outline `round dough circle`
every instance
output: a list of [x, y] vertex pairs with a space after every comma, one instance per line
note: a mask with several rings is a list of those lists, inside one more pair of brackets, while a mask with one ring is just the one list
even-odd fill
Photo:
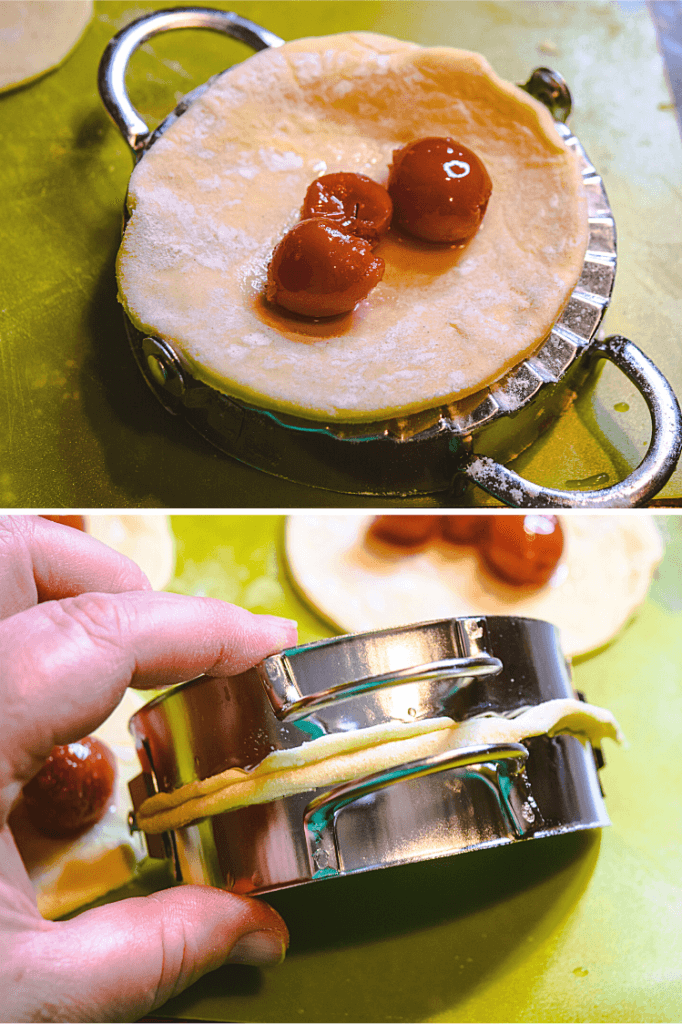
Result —
[[[132, 173], [128, 201], [130, 216], [118, 258], [120, 298], [136, 326], [171, 343], [199, 379], [234, 397], [315, 420], [370, 421], [426, 409], [470, 395], [494, 381], [538, 348], [559, 316], [580, 274], [587, 242], [587, 204], [577, 159], [560, 138], [547, 109], [519, 88], [501, 80], [480, 55], [447, 48], [426, 48], [377, 35], [351, 33], [297, 41], [257, 54], [215, 80], [147, 151]], [[482, 226], [468, 247], [454, 248], [425, 244], [392, 230], [376, 251], [386, 262], [384, 278], [351, 314], [320, 321], [298, 318], [266, 303], [264, 297], [268, 263], [276, 243], [298, 220], [307, 187], [317, 176], [342, 170], [363, 173], [385, 185], [394, 150], [420, 137], [451, 136], [476, 151], [493, 179], [493, 191]]]
[[60, 64], [69, 54], [80, 38], [92, 17], [93, 9], [93, 0], [56, 0], [21, 2], [14, 0], [4, 0], [0, 5], [0, 91], [15, 88], [41, 76]]
[[387, 551], [385, 555], [364, 542], [372, 516], [291, 516], [286, 523], [286, 556], [293, 581], [318, 612], [342, 632], [357, 632], [449, 617], [477, 615], [517, 615], [545, 620], [559, 626], [564, 654], [574, 657], [604, 646], [620, 631], [645, 597], [655, 568], [664, 554], [661, 538], [652, 518], [645, 515], [575, 515], [560, 516], [565, 538], [564, 554], [549, 584], [539, 590], [511, 587], [487, 575], [474, 547], [437, 543], [413, 555]]

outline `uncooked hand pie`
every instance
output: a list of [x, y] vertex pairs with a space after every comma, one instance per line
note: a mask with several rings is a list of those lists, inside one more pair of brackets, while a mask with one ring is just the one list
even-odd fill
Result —
[[[431, 407], [472, 394], [498, 378], [538, 348], [561, 313], [580, 274], [587, 241], [586, 203], [577, 159], [558, 136], [548, 110], [517, 87], [501, 80], [480, 55], [446, 48], [427, 48], [377, 35], [352, 33], [295, 41], [257, 54], [214, 81], [148, 150], [133, 172], [128, 197], [129, 217], [118, 261], [119, 295], [134, 325], [172, 344], [198, 379], [232, 396], [308, 418], [347, 421], [370, 421]], [[299, 219], [308, 188], [315, 179], [334, 172], [357, 172], [387, 186], [395, 150], [430, 136], [455, 140], [479, 156], [492, 180], [492, 194], [478, 232], [465, 247], [424, 242], [394, 226], [374, 251], [386, 263], [383, 278], [351, 312], [319, 320], [289, 312], [267, 300], [267, 272], [274, 248]]]
[[[546, 620], [559, 627], [564, 654], [581, 655], [607, 644], [623, 627], [644, 599], [663, 550], [661, 538], [650, 515], [560, 515], [564, 543], [561, 558], [545, 586], [516, 586], [493, 575], [473, 543], [460, 544], [435, 536], [414, 552], [379, 548], [367, 538], [372, 516], [291, 516], [286, 523], [286, 554], [290, 573], [299, 590], [321, 615], [342, 632], [357, 632], [443, 618], [476, 615], [514, 615]], [[458, 516], [452, 522], [471, 518]]]
[[524, 710], [512, 718], [487, 713], [458, 723], [446, 716], [409, 723], [393, 721], [371, 727], [322, 736], [293, 749], [277, 750], [267, 756], [252, 770], [233, 768], [208, 778], [189, 783], [170, 793], [158, 793], [144, 801], [137, 814], [139, 828], [151, 834], [181, 827], [199, 818], [258, 803], [266, 803], [298, 793], [336, 785], [422, 758], [477, 745], [516, 742], [541, 735], [571, 734], [596, 747], [607, 737], [619, 743], [623, 738], [619, 727], [610, 712], [573, 699], [555, 699]]

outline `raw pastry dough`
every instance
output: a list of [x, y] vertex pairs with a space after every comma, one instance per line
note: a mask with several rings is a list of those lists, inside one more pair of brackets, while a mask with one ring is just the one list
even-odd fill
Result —
[[[501, 80], [480, 55], [447, 48], [426, 48], [374, 34], [356, 33], [295, 41], [257, 54], [222, 76], [157, 140], [132, 172], [128, 201], [130, 213], [118, 261], [120, 299], [140, 329], [169, 341], [186, 360], [195, 376], [228, 394], [305, 417], [347, 421], [374, 420], [427, 408], [470, 394], [498, 378], [539, 346], [560, 314], [580, 274], [587, 241], [586, 203], [578, 163], [556, 132], [549, 111], [517, 87]], [[264, 302], [267, 265], [277, 241], [297, 222], [308, 185], [320, 175], [341, 170], [360, 172], [385, 185], [394, 148], [430, 135], [451, 136], [474, 150], [483, 160], [493, 181], [493, 192], [482, 227], [466, 249], [451, 249], [411, 240], [392, 231], [376, 251], [386, 262], [385, 278], [351, 314], [318, 322], [294, 317]]]
[[510, 719], [497, 715], [486, 715], [459, 724], [446, 717], [411, 723], [392, 722], [356, 731], [320, 737], [293, 749], [272, 752], [252, 771], [232, 769], [202, 781], [191, 783], [172, 793], [161, 793], [147, 799], [138, 810], [137, 822], [145, 832], [156, 833], [181, 827], [203, 816], [221, 813], [249, 804], [270, 802], [296, 793], [334, 785], [434, 754], [481, 744], [515, 742], [538, 735], [569, 733], [597, 746], [605, 736], [619, 742], [623, 739], [616, 721], [609, 712], [572, 699], [557, 699], [525, 710]]
[[343, 515], [291, 516], [286, 523], [286, 552], [291, 576], [303, 595], [325, 619], [344, 632], [357, 632], [447, 617], [475, 615], [514, 615], [548, 620], [560, 628], [563, 651], [568, 655], [580, 655], [605, 645], [619, 632], [644, 599], [654, 571], [663, 554], [663, 544], [652, 517], [645, 515], [561, 515], [566, 547], [550, 583], [539, 590], [507, 585], [487, 575], [474, 547], [438, 543], [414, 554], [379, 552], [365, 543], [365, 536], [372, 517]]
[[81, 36], [92, 17], [93, 0], [31, 0], [25, 3], [14, 0], [4, 0], [0, 5], [0, 91], [10, 89], [31, 81], [57, 66], [66, 58]]

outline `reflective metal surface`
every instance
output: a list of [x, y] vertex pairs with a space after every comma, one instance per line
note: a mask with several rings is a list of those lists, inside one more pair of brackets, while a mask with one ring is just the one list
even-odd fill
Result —
[[151, 135], [148, 126], [130, 101], [125, 84], [125, 77], [129, 61], [136, 49], [155, 35], [176, 29], [201, 28], [221, 32], [250, 46], [256, 51], [270, 47], [282, 45], [283, 39], [232, 12], [200, 7], [179, 7], [155, 12], [136, 19], [114, 36], [105, 50], [99, 65], [98, 86], [104, 105], [131, 149], [138, 151], [144, 147]]
[[588, 492], [575, 490], [565, 491], [542, 487], [525, 480], [512, 470], [484, 457], [471, 456], [462, 472], [479, 486], [507, 504], [518, 507], [629, 508], [645, 505], [670, 478], [676, 466], [682, 446], [682, 417], [677, 399], [667, 381], [651, 361], [628, 339], [616, 335], [592, 346], [592, 358], [605, 358], [617, 365], [636, 386], [646, 401], [652, 419], [652, 436], [649, 449], [640, 464], [624, 481], [612, 486]]
[[534, 70], [528, 81], [522, 87], [531, 95], [547, 107], [555, 121], [566, 123], [571, 113], [572, 107], [572, 98], [565, 79], [557, 72], [551, 69], [541, 67]]
[[[338, 638], [288, 650], [240, 676], [218, 679], [202, 678], [185, 683], [142, 708], [130, 721], [144, 774], [130, 788], [136, 809], [155, 790], [168, 792], [233, 767], [252, 768], [272, 751], [297, 747], [324, 735], [354, 731], [387, 722], [411, 722], [446, 715], [461, 722], [486, 712], [509, 715], [548, 700], [575, 696], [554, 626], [542, 621], [509, 617], [474, 617], [434, 622]], [[326, 790], [299, 793], [270, 803], [250, 805], [200, 820], [163, 836], [150, 837], [150, 855], [172, 857], [181, 880], [224, 886], [238, 892], [262, 892], [328, 877], [520, 841], [530, 837], [607, 825], [593, 753], [573, 736], [457, 750], [412, 762]], [[283, 680], [299, 700], [326, 694], [307, 717], [291, 721], [278, 705]], [[499, 671], [476, 674], [485, 659]], [[370, 679], [377, 685], [353, 690], [354, 684]], [[421, 670], [439, 663], [438, 672]]]
[[[126, 317], [126, 328], [135, 360], [152, 391], [167, 411], [180, 415], [212, 444], [247, 464], [279, 476], [331, 490], [351, 493], [407, 496], [451, 491], [453, 505], [464, 486], [473, 482], [504, 503], [516, 507], [631, 507], [645, 503], [666, 484], [682, 452], [682, 424], [679, 407], [667, 380], [631, 341], [611, 338], [598, 349], [593, 343], [612, 294], [616, 265], [616, 229], [603, 183], [579, 142], [565, 123], [571, 111], [571, 95], [561, 75], [547, 68], [537, 68], [523, 88], [548, 107], [567, 146], [577, 153], [588, 201], [589, 240], [581, 277], [558, 321], [537, 352], [491, 386], [461, 401], [391, 420], [357, 424], [317, 422], [274, 412], [235, 400], [198, 380], [166, 341], [141, 333]], [[622, 369], [644, 396], [652, 414], [652, 442], [644, 460], [628, 478], [602, 491], [561, 491], [532, 484], [500, 465], [524, 451], [564, 410], [569, 397], [581, 388], [599, 358], [606, 358]], [[279, 37], [230, 13], [200, 8], [179, 8], [139, 18], [111, 40], [100, 62], [99, 85], [105, 106], [138, 159], [210, 85], [212, 80], [190, 93], [152, 134], [130, 103], [125, 88], [125, 70], [134, 50], [152, 35], [176, 28], [196, 27], [213, 29], [244, 41], [258, 50], [284, 43]], [[623, 356], [621, 342], [627, 342], [627, 356]], [[658, 415], [663, 407], [672, 414]]]
[[[287, 652], [266, 658], [257, 669], [276, 715], [281, 719], [291, 720], [323, 708], [335, 709], [340, 701], [363, 696], [390, 686], [430, 682], [437, 685], [444, 679], [448, 679], [448, 694], [452, 695], [459, 687], [468, 685], [474, 678], [496, 675], [503, 670], [502, 661], [488, 654], [488, 634], [485, 620], [470, 618], [435, 622], [356, 635], [350, 645], [345, 637], [300, 647], [290, 657]], [[430, 711], [414, 712], [412, 719], [433, 717], [444, 712], [443, 707], [432, 702]], [[441, 655], [436, 661], [429, 657], [435, 650]], [[413, 686], [411, 692], [425, 692]], [[359, 703], [358, 713], [367, 705]]]
[[[502, 822], [512, 836], [521, 839], [538, 820], [538, 813], [526, 786], [523, 770], [529, 753], [522, 744], [493, 744], [446, 752], [369, 775], [359, 780], [338, 786], [310, 801], [306, 809], [304, 824], [310, 857], [315, 869], [314, 879], [343, 873], [346, 862], [336, 840], [339, 813], [346, 807], [396, 784], [412, 779], [422, 779], [433, 774], [454, 769], [472, 768], [471, 778], [486, 782], [502, 813]], [[423, 852], [418, 859], [423, 859]]]

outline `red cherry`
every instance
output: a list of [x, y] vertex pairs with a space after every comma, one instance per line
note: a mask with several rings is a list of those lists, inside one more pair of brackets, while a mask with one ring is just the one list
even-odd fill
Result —
[[385, 262], [373, 254], [368, 241], [343, 233], [331, 219], [312, 218], [300, 222], [282, 240], [275, 249], [268, 271], [267, 299], [296, 314], [314, 317], [327, 317], [351, 311], [383, 277]]
[[375, 518], [369, 528], [368, 533], [369, 538], [399, 547], [404, 550], [417, 548], [422, 546], [435, 535], [438, 525], [439, 516], [431, 515], [383, 515]]
[[35, 828], [45, 835], [62, 838], [75, 835], [94, 825], [104, 815], [112, 794], [116, 772], [114, 755], [105, 744], [95, 737], [87, 737], [77, 742], [53, 747], [48, 759], [34, 778], [23, 787], [23, 795], [27, 813]]
[[332, 219], [343, 232], [367, 239], [374, 247], [388, 231], [393, 213], [392, 201], [386, 189], [365, 175], [348, 172], [339, 172], [323, 176], [315, 180], [308, 188], [301, 213], [302, 218], [322, 217]]
[[455, 514], [441, 516], [441, 533], [446, 540], [456, 544], [478, 544], [484, 535], [487, 527], [487, 517], [482, 515], [464, 515]]
[[481, 224], [492, 190], [492, 183], [484, 164], [474, 152], [451, 138], [427, 137], [394, 151], [388, 187], [394, 207], [395, 221], [407, 232], [427, 241], [454, 244], [464, 244], [472, 238]]
[[480, 554], [485, 564], [492, 574], [513, 585], [528, 585], [540, 587], [549, 581], [561, 557], [564, 545], [563, 530], [557, 517], [548, 515], [509, 515], [491, 516], [486, 535], [480, 545]]

